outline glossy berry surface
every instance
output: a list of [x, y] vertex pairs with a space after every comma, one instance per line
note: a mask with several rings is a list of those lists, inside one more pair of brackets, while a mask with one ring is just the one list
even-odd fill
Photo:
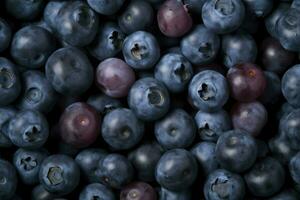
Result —
[[300, 144], [300, 0], [75, 0], [1, 0], [0, 5], [0, 200], [178, 200], [300, 200], [299, 150]]
[[116, 189], [119, 189], [127, 184], [133, 179], [134, 173], [134, 169], [132, 165], [129, 160], [125, 157], [121, 155], [117, 154], [109, 154], [99, 162], [99, 167], [96, 173], [99, 178], [100, 182], [106, 185]]
[[157, 165], [155, 174], [157, 182], [162, 186], [168, 189], [173, 190], [182, 190], [186, 189], [193, 184], [196, 178], [198, 171], [197, 162], [191, 153], [183, 149], [173, 149], [164, 153]]
[[191, 152], [195, 157], [198, 162], [199, 166], [199, 171], [202, 170], [203, 175], [206, 176], [207, 176], [214, 171], [219, 168], [219, 164], [216, 157], [216, 144], [211, 142], [201, 142], [197, 144], [191, 149]]
[[134, 182], [124, 187], [121, 191], [120, 196], [120, 200], [155, 200], [157, 199], [157, 195], [155, 190], [149, 184], [142, 182]]
[[40, 68], [44, 65], [51, 53], [55, 50], [56, 46], [54, 37], [46, 30], [40, 27], [36, 26], [26, 26], [18, 31], [13, 37], [10, 51], [12, 56], [17, 64], [24, 66], [28, 68]]
[[153, 21], [154, 15], [153, 9], [149, 3], [145, 1], [133, 0], [126, 8], [124, 12], [118, 17], [118, 24], [121, 29], [124, 33], [129, 34], [149, 28]]
[[193, 24], [192, 18], [190, 16], [188, 12], [188, 7], [181, 2], [182, 1], [170, 0], [166, 0], [160, 7], [157, 14], [158, 25], [162, 33], [170, 37], [178, 37], [182, 36], [190, 30]]
[[223, 133], [219, 138], [216, 145], [216, 157], [222, 168], [226, 169], [233, 172], [240, 173], [245, 171], [251, 167], [255, 162], [257, 154], [257, 146], [255, 141], [253, 137], [246, 132], [241, 131], [237, 130], [234, 130]]
[[268, 114], [266, 109], [260, 102], [256, 101], [252, 102], [244, 103], [237, 103], [233, 105], [231, 112], [232, 123], [234, 128], [243, 130], [247, 132], [253, 136], [256, 136], [260, 134], [262, 129], [266, 125], [268, 118]]
[[67, 107], [63, 113], [60, 118], [59, 124], [60, 134], [63, 141], [74, 146], [79, 148], [88, 146], [94, 142], [99, 134], [101, 124], [100, 117], [97, 113], [95, 109], [89, 105], [85, 103], [78, 102], [71, 105]]
[[101, 133], [103, 138], [109, 145], [115, 149], [127, 149], [131, 148], [140, 142], [144, 134], [144, 125], [134, 114], [132, 110], [123, 108], [118, 108], [105, 115], [103, 120]]
[[127, 96], [129, 90], [132, 85], [135, 81], [135, 75], [133, 70], [122, 60], [114, 58], [109, 58], [100, 63], [97, 68], [96, 73], [96, 82], [99, 88], [107, 95], [113, 97], [122, 97]]
[[264, 76], [263, 71], [257, 66], [253, 64], [239, 64], [234, 67], [229, 69], [227, 76], [228, 81], [231, 91], [231, 96], [235, 99], [239, 101], [246, 102], [255, 100], [257, 98], [262, 95], [266, 86], [266, 80]]
[[143, 181], [149, 182], [153, 182], [155, 179], [155, 172], [156, 166], [158, 162], [164, 151], [162, 147], [158, 144], [155, 142], [150, 142], [152, 143], [148, 143], [140, 145], [140, 146], [129, 153], [128, 158], [134, 167], [136, 171], [138, 178]]
[[196, 128], [195, 123], [192, 117], [187, 113], [183, 110], [179, 109], [176, 109], [167, 114], [165, 117], [155, 123], [155, 128], [154, 132], [157, 140], [165, 149], [182, 148], [185, 148], [191, 145], [194, 140], [196, 133]]
[[68, 47], [59, 49], [52, 54], [47, 61], [45, 73], [48, 80], [56, 91], [64, 95], [68, 95], [73, 96], [79, 95], [83, 93], [91, 86], [93, 79], [93, 69], [89, 60], [85, 54], [80, 50], [74, 47]]
[[88, 148], [90, 149], [85, 149], [81, 151], [76, 155], [75, 160], [75, 161], [79, 167], [82, 173], [90, 183], [97, 182], [99, 181], [97, 175], [96, 177], [96, 172], [98, 168], [98, 165], [101, 159], [103, 159], [107, 154], [107, 152], [101, 149], [95, 148]]
[[284, 182], [285, 178], [285, 173], [284, 169], [280, 163], [276, 160], [270, 157], [266, 157], [266, 158], [257, 162], [252, 168], [252, 169], [245, 174], [244, 178], [250, 192], [256, 196], [262, 197], [266, 197], [270, 196], [274, 194], [280, 190]]

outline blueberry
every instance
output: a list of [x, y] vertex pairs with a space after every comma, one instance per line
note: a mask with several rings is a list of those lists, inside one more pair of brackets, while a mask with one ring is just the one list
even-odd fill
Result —
[[83, 1], [69, 1], [63, 5], [59, 10], [54, 20], [54, 30], [59, 38], [71, 45], [81, 47], [90, 44], [95, 37], [98, 29], [99, 23], [98, 15]]
[[65, 47], [67, 48], [62, 48], [55, 51], [48, 59], [45, 67], [46, 69], [45, 73], [48, 80], [52, 85], [55, 90], [64, 95], [76, 96], [81, 94], [85, 92], [91, 85], [93, 80], [93, 68], [90, 62], [85, 54], [80, 50], [74, 47]]
[[191, 200], [191, 192], [190, 190], [176, 191], [172, 191], [165, 188], [161, 187], [159, 193], [159, 200]]
[[296, 58], [296, 54], [283, 48], [279, 41], [273, 38], [268, 38], [263, 41], [261, 48], [261, 60], [265, 69], [268, 71], [279, 73], [283, 72], [293, 64]]
[[130, 109], [122, 108], [118, 108], [106, 114], [103, 120], [102, 127], [102, 136], [105, 141], [112, 147], [119, 150], [123, 149], [127, 149], [131, 148], [140, 142], [144, 134], [144, 125], [134, 114]]
[[287, 164], [291, 159], [297, 152], [297, 150], [293, 149], [290, 144], [290, 143], [286, 137], [282, 134], [280, 134], [269, 140], [269, 147], [273, 157], [279, 161], [283, 164]]
[[96, 173], [100, 160], [104, 158], [107, 154], [107, 152], [101, 149], [93, 148], [89, 148], [83, 150], [78, 153], [75, 159], [75, 161], [78, 165], [80, 167], [81, 171], [84, 176], [90, 183], [99, 182], [98, 178], [96, 175]]
[[204, 176], [207, 176], [214, 171], [219, 168], [219, 164], [216, 157], [215, 147], [216, 147], [215, 143], [209, 142], [201, 142], [197, 144], [191, 149], [191, 152], [195, 157], [198, 162], [199, 166], [199, 171], [201, 170]]
[[246, 103], [242, 103], [238, 102], [234, 104], [231, 110], [231, 117], [233, 126], [235, 129], [239, 129], [243, 130], [247, 132], [253, 136], [256, 136], [260, 134], [262, 129], [266, 125], [268, 118], [268, 113], [266, 109], [260, 102], [256, 101], [252, 102]]
[[170, 190], [174, 190], [176, 191], [188, 189], [194, 182], [197, 178], [198, 170], [197, 162], [193, 155], [189, 152], [183, 149], [173, 149], [164, 153], [160, 159], [157, 165], [155, 174], [156, 180], [161, 186]]
[[73, 159], [68, 156], [60, 154], [54, 154], [44, 159], [40, 167], [39, 178], [40, 182], [45, 189], [51, 193], [62, 195], [68, 194], [74, 190], [78, 184], [80, 179], [80, 172], [79, 168]]
[[222, 38], [222, 50], [223, 64], [229, 68], [234, 66], [237, 64], [242, 63], [253, 62], [256, 60], [257, 52], [257, 47], [256, 43], [254, 39], [250, 34], [243, 32], [238, 32], [225, 35]]
[[113, 188], [118, 189], [119, 189], [127, 184], [133, 179], [134, 171], [132, 164], [124, 156], [117, 154], [110, 154], [101, 160], [100, 159], [99, 167], [96, 173], [102, 183]]
[[129, 184], [122, 189], [120, 195], [120, 200], [155, 200], [157, 199], [157, 195], [156, 192], [152, 186], [144, 182], [134, 182], [130, 184]]
[[251, 167], [255, 162], [257, 155], [257, 147], [256, 142], [253, 137], [246, 132], [238, 130], [233, 130], [224, 133], [220, 136], [217, 142], [216, 147], [216, 157], [222, 168], [226, 169], [233, 172], [240, 173], [245, 171]]
[[107, 187], [99, 183], [94, 183], [86, 186], [81, 192], [79, 196], [79, 200], [91, 200], [95, 199], [108, 200], [114, 200], [116, 199], [114, 194], [112, 190]]
[[143, 31], [137, 31], [126, 37], [126, 38], [123, 45], [123, 55], [127, 64], [131, 66], [132, 68], [140, 70], [151, 69], [156, 63], [159, 59], [160, 55], [160, 48], [158, 43], [155, 37], [151, 34], [147, 32]]
[[300, 149], [299, 144], [300, 146], [300, 132], [299, 134], [300, 128], [299, 130], [300, 124], [300, 109], [294, 109], [292, 112], [285, 116], [280, 119], [279, 130], [285, 137], [289, 142], [289, 145], [294, 149], [298, 150]]
[[207, 141], [216, 142], [221, 134], [224, 134], [222, 133], [231, 129], [231, 120], [228, 114], [225, 110], [221, 109], [215, 112], [206, 112], [199, 110], [195, 116], [195, 120], [197, 125], [198, 133], [201, 139], [205, 141]]
[[231, 96], [238, 101], [244, 102], [248, 102], [252, 101], [256, 99], [262, 95], [265, 89], [266, 85], [266, 79], [263, 72], [257, 65], [249, 63], [245, 63], [243, 64], [239, 64], [234, 67], [230, 68], [227, 73], [227, 78], [231, 91]]
[[196, 128], [195, 123], [192, 117], [182, 109], [174, 109], [163, 118], [155, 122], [155, 126], [154, 131], [157, 141], [166, 149], [181, 148], [186, 148], [191, 145], [195, 138], [196, 132]]
[[39, 178], [38, 176], [40, 168], [41, 165], [43, 160], [48, 156], [48, 154], [44, 149], [38, 150], [28, 150], [20, 148], [15, 153], [13, 157], [13, 163], [18, 173], [20, 178], [24, 184], [29, 185], [33, 185], [39, 182]]
[[265, 19], [265, 26], [269, 34], [273, 37], [278, 38], [278, 32], [276, 28], [278, 20], [286, 13], [290, 6], [290, 4], [283, 2], [282, 2], [272, 11], [270, 15], [268, 15]]
[[286, 71], [282, 77], [281, 88], [282, 93], [287, 101], [292, 106], [296, 108], [300, 107], [300, 83], [299, 79], [300, 73], [300, 64], [297, 64]]
[[278, 36], [278, 38], [282, 46], [286, 49], [292, 51], [296, 51], [296, 52], [300, 51], [300, 23], [298, 19], [300, 18], [300, 13], [298, 8], [290, 8], [279, 18], [277, 23], [276, 25], [276, 29]]
[[116, 58], [108, 58], [100, 63], [97, 68], [96, 73], [96, 83], [98, 87], [102, 90], [102, 92], [109, 96], [117, 98], [124, 97], [128, 95], [128, 91], [135, 81], [135, 74], [132, 68], [127, 65], [123, 60]]
[[8, 106], [6, 107], [1, 107], [0, 110], [0, 147], [8, 147], [12, 146], [12, 142], [10, 140], [7, 131], [9, 130], [7, 130], [10, 119], [14, 117], [15, 116], [17, 112], [13, 107], [8, 107]]
[[3, 200], [10, 200], [15, 194], [17, 186], [17, 174], [15, 169], [12, 164], [11, 165], [8, 161], [1, 159], [0, 160], [0, 175], [1, 179], [0, 186], [0, 198]]
[[78, 148], [86, 147], [90, 145], [95, 142], [99, 134], [101, 126], [101, 118], [93, 107], [85, 103], [79, 102], [72, 104], [65, 109], [60, 118], [59, 123], [59, 130], [62, 140], [66, 143]]
[[91, 8], [97, 12], [98, 13], [104, 15], [112, 15], [116, 13], [121, 7], [124, 4], [125, 0], [116, 0], [112, 1], [106, 0], [87, 0], [87, 2]]
[[14, 116], [9, 122], [8, 129], [8, 133], [9, 137], [13, 144], [14, 144], [19, 147], [31, 149], [36, 149], [44, 145], [48, 138], [49, 132], [49, 128], [48, 123], [46, 119], [40, 112], [33, 110], [23, 110], [25, 111], [21, 111]]
[[23, 86], [21, 95], [18, 100], [17, 105], [18, 108], [23, 110], [26, 109], [32, 109], [37, 110], [41, 112], [47, 113], [51, 111], [56, 103], [58, 98], [58, 96], [56, 92], [52, 87], [50, 83], [46, 78], [44, 74], [38, 71], [29, 70], [31, 71], [27, 71], [22, 74]]
[[204, 186], [204, 191], [205, 199], [208, 200], [240, 200], [244, 199], [245, 193], [245, 187], [244, 182], [241, 176], [228, 171], [223, 169], [218, 169], [210, 174], [207, 179]]
[[68, 1], [62, 1], [57, 0], [53, 1], [49, 1], [45, 7], [43, 15], [43, 18], [46, 24], [50, 27], [52, 31], [54, 31], [56, 24], [56, 20], [55, 22], [56, 17], [58, 14], [60, 10], [67, 2]]
[[225, 77], [221, 74], [215, 71], [209, 70], [205, 70], [195, 75], [189, 85], [188, 94], [192, 104], [199, 109], [203, 111], [211, 112], [212, 111], [216, 111], [222, 108], [222, 107], [227, 101], [229, 97], [229, 88]]
[[265, 71], [264, 70], [264, 74], [266, 79], [266, 87], [263, 94], [261, 95], [259, 99], [263, 104], [268, 105], [273, 105], [279, 101], [281, 94], [281, 81], [278, 75], [273, 72]]
[[222, 34], [231, 32], [239, 28], [239, 27], [242, 23], [245, 15], [245, 8], [243, 2], [240, 0], [216, 0], [214, 1], [206, 1], [203, 6], [202, 9], [202, 18], [205, 25], [207, 27], [217, 33]]
[[17, 68], [12, 62], [7, 59], [3, 57], [0, 57], [0, 104], [1, 106], [10, 104], [11, 103], [18, 97], [21, 91], [21, 83], [19, 75]]
[[219, 36], [214, 33], [203, 25], [197, 25], [190, 33], [183, 37], [183, 38], [180, 43], [180, 48], [183, 55], [192, 63], [196, 65], [203, 64], [205, 64], [212, 61], [216, 58], [218, 51], [220, 47], [220, 40]]
[[[99, 27], [99, 29], [96, 35], [94, 40], [92, 42], [88, 47], [88, 49], [89, 53], [97, 59], [101, 61], [108, 58], [116, 56], [122, 49], [123, 41], [124, 43], [125, 36], [124, 34], [116, 24], [111, 22], [106, 22], [103, 26]], [[105, 49], [105, 51], [102, 50]]]
[[258, 17], [264, 17], [268, 15], [272, 10], [273, 5], [273, 1], [267, 0], [262, 0], [258, 1], [252, 0], [243, 0], [244, 3], [247, 8], [248, 9], [254, 14]]
[[122, 103], [117, 99], [107, 96], [103, 94], [96, 94], [98, 95], [93, 95], [88, 98], [87, 103], [88, 104], [92, 106], [100, 113], [104, 115], [105, 114], [117, 108], [118, 108], [122, 107]]
[[134, 0], [130, 2], [130, 3], [126, 8], [121, 15], [118, 16], [118, 23], [122, 31], [127, 34], [130, 34], [136, 31], [139, 31], [144, 30], [150, 26], [152, 24], [154, 16], [154, 12], [151, 6], [148, 2], [144, 1]]
[[164, 116], [168, 112], [170, 104], [170, 98], [167, 90], [164, 85], [155, 79], [151, 78], [144, 78], [137, 80], [131, 88], [128, 97], [128, 105], [137, 116], [139, 118], [143, 120], [150, 121], [156, 120]]
[[41, 68], [45, 63], [50, 55], [55, 49], [56, 45], [55, 44], [55, 40], [49, 31], [43, 28], [37, 26], [29, 25], [19, 30], [13, 37], [10, 52], [12, 56], [16, 63], [27, 68]]
[[187, 86], [193, 75], [193, 69], [191, 64], [183, 55], [176, 53], [168, 53], [162, 57], [158, 63], [155, 68], [154, 75], [156, 79], [164, 83], [168, 89], [170, 91], [176, 93], [181, 92], [186, 89]]
[[17, 19], [24, 20], [32, 20], [36, 18], [40, 14], [44, 7], [45, 3], [45, 1], [43, 0], [19, 0], [5, 0], [6, 9], [10, 15], [11, 15]]
[[160, 7], [157, 13], [157, 19], [159, 28], [161, 32], [165, 35], [169, 37], [180, 37], [187, 33], [192, 27], [193, 23], [193, 21], [191, 17], [188, 12], [187, 6], [186, 6], [184, 1], [170, 0], [166, 0]]
[[153, 182], [155, 179], [155, 169], [158, 162], [163, 153], [163, 151], [162, 147], [158, 144], [154, 142], [149, 143], [143, 144], [138, 147], [129, 153], [128, 158], [130, 160], [134, 167], [139, 180], [150, 182]]
[[4, 19], [0, 18], [0, 52], [2, 52], [7, 49], [11, 41], [12, 35], [12, 31], [10, 27]]
[[283, 185], [285, 181], [285, 173], [284, 169], [280, 163], [276, 160], [270, 157], [267, 157], [255, 163], [255, 164], [244, 176], [245, 181], [247, 184], [248, 188], [253, 195], [260, 197], [268, 197], [274, 194], [279, 191]]

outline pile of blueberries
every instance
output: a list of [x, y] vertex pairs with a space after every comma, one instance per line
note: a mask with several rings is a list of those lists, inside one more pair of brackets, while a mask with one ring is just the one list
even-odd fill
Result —
[[0, 5], [0, 200], [205, 200], [300, 200], [300, 63], [300, 0], [1, 0]]

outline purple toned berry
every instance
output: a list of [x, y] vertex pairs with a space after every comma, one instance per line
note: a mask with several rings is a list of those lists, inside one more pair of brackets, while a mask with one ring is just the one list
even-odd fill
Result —
[[100, 128], [101, 122], [96, 110], [91, 106], [85, 103], [79, 102], [74, 103], [67, 107], [61, 116], [59, 123], [60, 133], [63, 141], [68, 144], [72, 145], [79, 148], [86, 147], [95, 142], [97, 137], [100, 132]]
[[115, 58], [109, 58], [100, 63], [98, 67], [97, 66], [96, 77], [96, 81], [97, 85], [105, 94], [109, 96], [118, 98], [119, 97], [123, 97], [127, 96], [129, 90], [132, 85], [135, 81], [135, 76], [134, 72], [123, 60]]
[[158, 11], [157, 15], [158, 25], [161, 32], [167, 36], [172, 37], [178, 37], [182, 36], [190, 30], [192, 26], [193, 22], [191, 17], [188, 13], [187, 8], [181, 1], [173, 0], [166, 0], [161, 6]]
[[243, 103], [237, 103], [232, 107], [231, 114], [233, 126], [236, 129], [241, 129], [248, 132], [249, 133], [254, 136], [257, 136], [265, 125], [267, 121], [268, 117], [268, 113], [264, 106], [260, 103], [260, 102], [256, 101], [255, 102]]
[[253, 64], [247, 63], [245, 64], [239, 64], [232, 68], [230, 68], [227, 74], [227, 77], [231, 91], [231, 96], [238, 101], [245, 102], [249, 102], [254, 100], [263, 94], [264, 90], [266, 86], [266, 80], [263, 71], [257, 66]]
[[150, 185], [146, 183], [142, 182], [134, 182], [126, 186], [121, 190], [120, 199], [121, 200], [155, 200], [157, 199], [157, 195], [153, 187]]

